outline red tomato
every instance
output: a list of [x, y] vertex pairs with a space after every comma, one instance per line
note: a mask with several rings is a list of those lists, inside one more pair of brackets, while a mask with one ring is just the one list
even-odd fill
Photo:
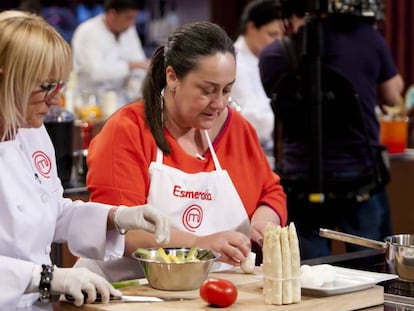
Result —
[[227, 280], [215, 278], [211, 278], [204, 281], [200, 287], [199, 292], [202, 299], [211, 305], [218, 307], [227, 307], [231, 305], [236, 301], [237, 297], [237, 289], [235, 285], [231, 282]]

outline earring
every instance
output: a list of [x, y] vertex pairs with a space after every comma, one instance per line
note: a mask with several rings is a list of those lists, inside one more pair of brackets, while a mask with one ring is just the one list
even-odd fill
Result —
[[175, 87], [170, 87], [171, 92], [174, 93], [175, 93], [175, 89], [176, 91]]

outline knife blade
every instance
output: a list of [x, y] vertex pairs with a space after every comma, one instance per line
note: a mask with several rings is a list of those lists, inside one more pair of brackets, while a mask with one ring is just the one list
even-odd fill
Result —
[[128, 302], [161, 302], [165, 301], [161, 298], [149, 296], [122, 296], [120, 297], [114, 297], [110, 299], [111, 301]]
[[131, 296], [127, 296], [117, 297], [111, 300], [114, 301], [120, 300], [118, 301], [122, 302], [161, 302], [174, 301], [178, 301], [191, 300], [191, 298], [171, 297], [164, 297], [144, 296]]
[[[186, 298], [166, 297], [163, 298], [151, 296], [136, 296], [125, 295], [121, 296], [112, 296], [110, 297], [110, 301], [117, 302], [156, 302], [175, 301], [180, 301], [187, 300]], [[70, 302], [72, 302], [75, 300], [73, 296], [66, 294], [65, 295], [65, 299]], [[94, 303], [100, 303], [101, 301], [101, 297], [99, 293], [97, 293], [97, 297]], [[85, 302], [87, 297], [86, 293], [85, 292], [84, 294], [85, 298]]]

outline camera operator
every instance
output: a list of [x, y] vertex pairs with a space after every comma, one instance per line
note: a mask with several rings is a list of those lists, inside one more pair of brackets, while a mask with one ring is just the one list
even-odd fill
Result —
[[[385, 187], [387, 180], [387, 169], [383, 168], [380, 177], [378, 167], [383, 167], [380, 157], [379, 126], [375, 110], [377, 106], [394, 106], [400, 102], [403, 82], [384, 39], [373, 26], [374, 19], [364, 20], [361, 2], [367, 7], [374, 1], [350, 0], [341, 8], [346, 11], [336, 12], [331, 10], [339, 1], [322, 1], [286, 0], [293, 16], [308, 12], [305, 24], [287, 39], [275, 42], [265, 48], [260, 57], [259, 64], [262, 83], [268, 96], [274, 98], [272, 105], [276, 120], [275, 128], [279, 128], [281, 133], [275, 135], [275, 146], [280, 146], [277, 169], [287, 194], [289, 221], [295, 221], [298, 232], [302, 259], [331, 255], [330, 239], [319, 237], [319, 228], [325, 227], [376, 240], [380, 240], [391, 234], [390, 212]], [[317, 147], [320, 152], [322, 191], [320, 201], [312, 201], [311, 196], [313, 184], [312, 174], [315, 164], [312, 160]], [[313, 100], [309, 95], [320, 99], [321, 117], [314, 119]], [[310, 136], [320, 127], [320, 147]], [[347, 251], [358, 251], [362, 247], [348, 244]], [[313, 67], [313, 59], [320, 60], [320, 68]], [[321, 83], [317, 81], [319, 68]]]

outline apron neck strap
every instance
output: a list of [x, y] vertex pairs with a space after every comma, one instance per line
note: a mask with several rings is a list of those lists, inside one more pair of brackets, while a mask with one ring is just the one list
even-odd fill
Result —
[[204, 131], [207, 141], [210, 151], [211, 154], [215, 165], [216, 170], [221, 171], [222, 169], [215, 152], [211, 142], [211, 140], [208, 134], [207, 130], [204, 130]]
[[[221, 171], [222, 169], [215, 152], [210, 138], [208, 134], [207, 130], [204, 130], [209, 149], [212, 156], [215, 167], [217, 171]], [[163, 160], [163, 154], [160, 148], [157, 147], [156, 163], [161, 164], [162, 164]]]
[[157, 146], [157, 152], [156, 159], [156, 163], [161, 164], [162, 164], [163, 160], [163, 153], [161, 149]]

